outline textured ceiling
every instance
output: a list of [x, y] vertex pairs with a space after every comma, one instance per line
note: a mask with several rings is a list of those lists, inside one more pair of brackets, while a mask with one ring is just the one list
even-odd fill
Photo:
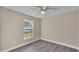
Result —
[[41, 12], [39, 8], [32, 6], [6, 6], [4, 7], [12, 10], [17, 11], [18, 11], [18, 12], [26, 14], [34, 17], [41, 18], [52, 16], [54, 16], [64, 14], [70, 12], [79, 10], [79, 7], [77, 6], [49, 6], [49, 8], [59, 8], [57, 9], [52, 9], [48, 10], [48, 14], [45, 16], [46, 15], [41, 15], [40, 12]]

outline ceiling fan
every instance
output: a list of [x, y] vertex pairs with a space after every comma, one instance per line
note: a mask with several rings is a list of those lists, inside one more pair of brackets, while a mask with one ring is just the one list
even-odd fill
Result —
[[41, 10], [40, 14], [43, 15], [48, 15], [46, 14], [51, 13], [48, 11], [53, 10], [60, 9], [55, 7], [51, 8], [49, 7], [51, 6], [34, 6], [38, 8], [39, 8], [40, 12]]

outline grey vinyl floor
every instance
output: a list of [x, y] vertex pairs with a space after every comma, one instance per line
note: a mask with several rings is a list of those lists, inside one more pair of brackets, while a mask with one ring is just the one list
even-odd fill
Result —
[[9, 52], [78, 52], [78, 50], [64, 46], [53, 43], [42, 40], [37, 40], [39, 41], [34, 42], [19, 48], [15, 49]]

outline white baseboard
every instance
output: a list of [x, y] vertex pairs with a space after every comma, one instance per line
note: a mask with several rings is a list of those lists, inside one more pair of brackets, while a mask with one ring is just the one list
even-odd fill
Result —
[[36, 41], [41, 39], [34, 39], [36, 40], [32, 40], [28, 42], [24, 43], [14, 47], [3, 50], [0, 52], [8, 52], [12, 50], [23, 46]]
[[72, 48], [77, 49], [79, 52], [79, 47], [74, 46], [63, 43], [50, 40], [49, 40], [45, 38], [39, 38], [42, 40], [48, 41], [54, 43], [61, 45]]
[[50, 42], [54, 43], [65, 46], [73, 48], [79, 50], [79, 47], [77, 47], [70, 45], [59, 42], [54, 41], [46, 39], [47, 38], [41, 38], [39, 39], [37, 39], [24, 43], [14, 47], [3, 50], [0, 52], [8, 52], [12, 50], [23, 46], [36, 41], [41, 39], [41, 40], [49, 41]]

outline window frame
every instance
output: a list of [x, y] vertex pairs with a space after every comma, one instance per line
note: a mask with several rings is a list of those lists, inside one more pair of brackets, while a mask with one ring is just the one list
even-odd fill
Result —
[[32, 23], [32, 37], [29, 37], [25, 38], [24, 36], [24, 40], [25, 40], [29, 39], [34, 38], [34, 21], [26, 19], [24, 19], [24, 23], [25, 22], [27, 21]]

